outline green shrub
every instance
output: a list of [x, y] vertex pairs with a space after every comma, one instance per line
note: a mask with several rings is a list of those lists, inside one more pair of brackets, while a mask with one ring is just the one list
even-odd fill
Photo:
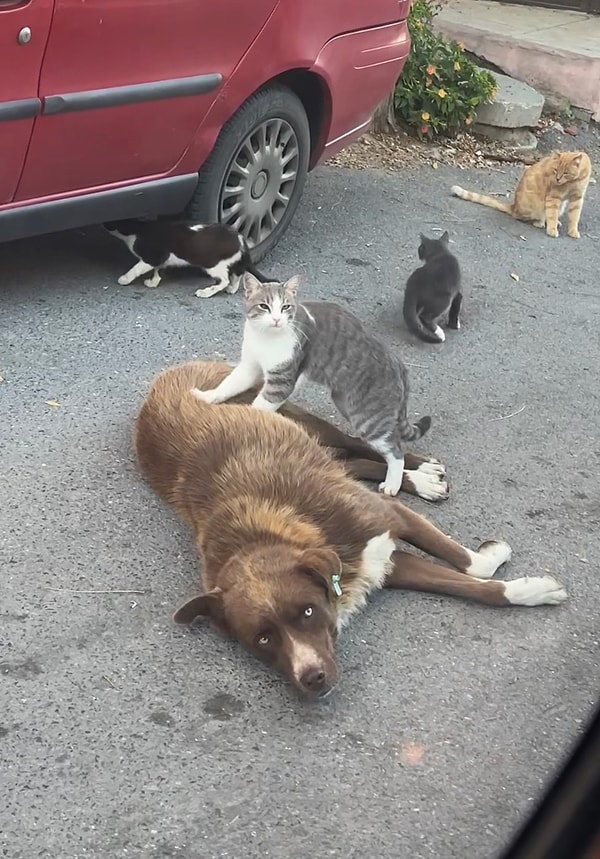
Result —
[[496, 88], [496, 81], [490, 73], [480, 69], [465, 56], [463, 46], [434, 32], [432, 28], [432, 20], [441, 7], [428, 0], [414, 0], [409, 17], [409, 26], [412, 42], [411, 52], [395, 90], [394, 103], [397, 115], [401, 121], [415, 129], [420, 138], [430, 138], [442, 134], [449, 135], [454, 134], [473, 122], [478, 105], [493, 98]]

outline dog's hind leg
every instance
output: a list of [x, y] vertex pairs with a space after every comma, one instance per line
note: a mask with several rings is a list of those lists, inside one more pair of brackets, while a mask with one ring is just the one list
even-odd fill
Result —
[[511, 558], [511, 547], [504, 541], [487, 541], [481, 545], [478, 551], [474, 552], [462, 546], [444, 533], [422, 516], [395, 501], [395, 521], [392, 525], [392, 537], [402, 540], [430, 555], [447, 563], [462, 573], [481, 579], [490, 579], [499, 567]]
[[[347, 434], [328, 422], [290, 403], [286, 403], [280, 410], [280, 414], [284, 415], [305, 428], [321, 445], [328, 448], [336, 459], [344, 463], [347, 473], [355, 479], [368, 481], [381, 482], [385, 479], [387, 467], [383, 456], [364, 440]], [[406, 452], [404, 456], [405, 467], [402, 480], [401, 491], [429, 501], [439, 501], [448, 498], [448, 487], [443, 464], [432, 458]]]
[[497, 607], [521, 606], [557, 605], [565, 601], [567, 597], [566, 590], [556, 579], [549, 575], [522, 578], [510, 581], [483, 581], [441, 566], [427, 559], [421, 558], [406, 552], [396, 551], [391, 555], [394, 566], [383, 585], [387, 588], [411, 590], [455, 596]]

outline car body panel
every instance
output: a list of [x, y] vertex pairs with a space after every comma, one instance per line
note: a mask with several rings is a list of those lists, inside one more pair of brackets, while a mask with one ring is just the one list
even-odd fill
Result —
[[[52, 16], [53, 0], [36, 0], [35, 4], [0, 3], [0, 205], [12, 200], [23, 168], [35, 120], [41, 109], [41, 103], [38, 97], [38, 82]], [[19, 34], [25, 26], [31, 29], [31, 40], [25, 44], [19, 44]]]
[[161, 3], [154, 0], [57, 0], [40, 79], [39, 94], [45, 109], [36, 121], [28, 155], [15, 198], [20, 201], [148, 177], [164, 176], [172, 172], [194, 136], [199, 124], [218, 94], [218, 85], [192, 95], [171, 97], [96, 107], [90, 98], [87, 110], [47, 112], [46, 100], [77, 93], [84, 106], [87, 95], [102, 90], [129, 87], [133, 93], [137, 85], [219, 75], [221, 81], [229, 75], [268, 17], [277, 0], [257, 0], [241, 4], [236, 0], [170, 0]]
[[[375, 108], [397, 82], [410, 48], [407, 19], [411, 0], [327, 0], [256, 0], [244, 5], [235, 0], [34, 0], [11, 8], [15, 23], [7, 28], [7, 10], [0, 0], [0, 48], [15, 38], [15, 26], [38, 17], [39, 44], [17, 86], [8, 64], [23, 63], [24, 47], [0, 53], [0, 138], [5, 164], [0, 169], [0, 239], [38, 233], [56, 214], [55, 229], [68, 228], [81, 217], [97, 220], [172, 213], [211, 152], [224, 125], [253, 93], [272, 81], [291, 81], [290, 75], [308, 75], [319, 93], [310, 165], [314, 167], [362, 134]], [[30, 116], [2, 122], [3, 98], [5, 116], [12, 116], [9, 102], [28, 99]], [[17, 216], [17, 209], [31, 212], [31, 218]], [[46, 24], [45, 54], [40, 49]], [[165, 191], [170, 180], [174, 183], [172, 192]]]

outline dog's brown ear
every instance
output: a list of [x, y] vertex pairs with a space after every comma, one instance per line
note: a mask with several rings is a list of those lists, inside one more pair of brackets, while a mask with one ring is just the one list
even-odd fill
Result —
[[339, 574], [341, 567], [341, 562], [339, 557], [336, 552], [330, 549], [309, 549], [304, 551], [299, 560], [298, 565], [299, 569], [304, 573], [309, 575], [325, 588], [328, 596], [331, 600], [335, 600], [336, 596], [333, 586], [332, 576]]
[[206, 616], [218, 623], [222, 623], [223, 617], [222, 601], [221, 597], [222, 591], [220, 587], [216, 587], [205, 594], [193, 597], [177, 609], [173, 616], [174, 623], [183, 624], [191, 624], [198, 616]]

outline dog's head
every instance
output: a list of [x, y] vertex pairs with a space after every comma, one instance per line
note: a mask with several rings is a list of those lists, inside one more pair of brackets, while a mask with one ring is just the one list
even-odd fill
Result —
[[219, 585], [204, 595], [194, 597], [177, 610], [173, 619], [179, 623], [190, 623], [199, 616], [208, 616], [221, 632], [239, 640], [247, 650], [285, 674], [303, 694], [309, 697], [323, 697], [333, 689], [337, 681], [337, 668], [334, 656], [337, 616], [333, 578], [340, 570], [340, 560], [336, 553], [327, 549], [308, 549], [304, 551], [287, 546], [265, 546], [231, 559], [220, 572]]

